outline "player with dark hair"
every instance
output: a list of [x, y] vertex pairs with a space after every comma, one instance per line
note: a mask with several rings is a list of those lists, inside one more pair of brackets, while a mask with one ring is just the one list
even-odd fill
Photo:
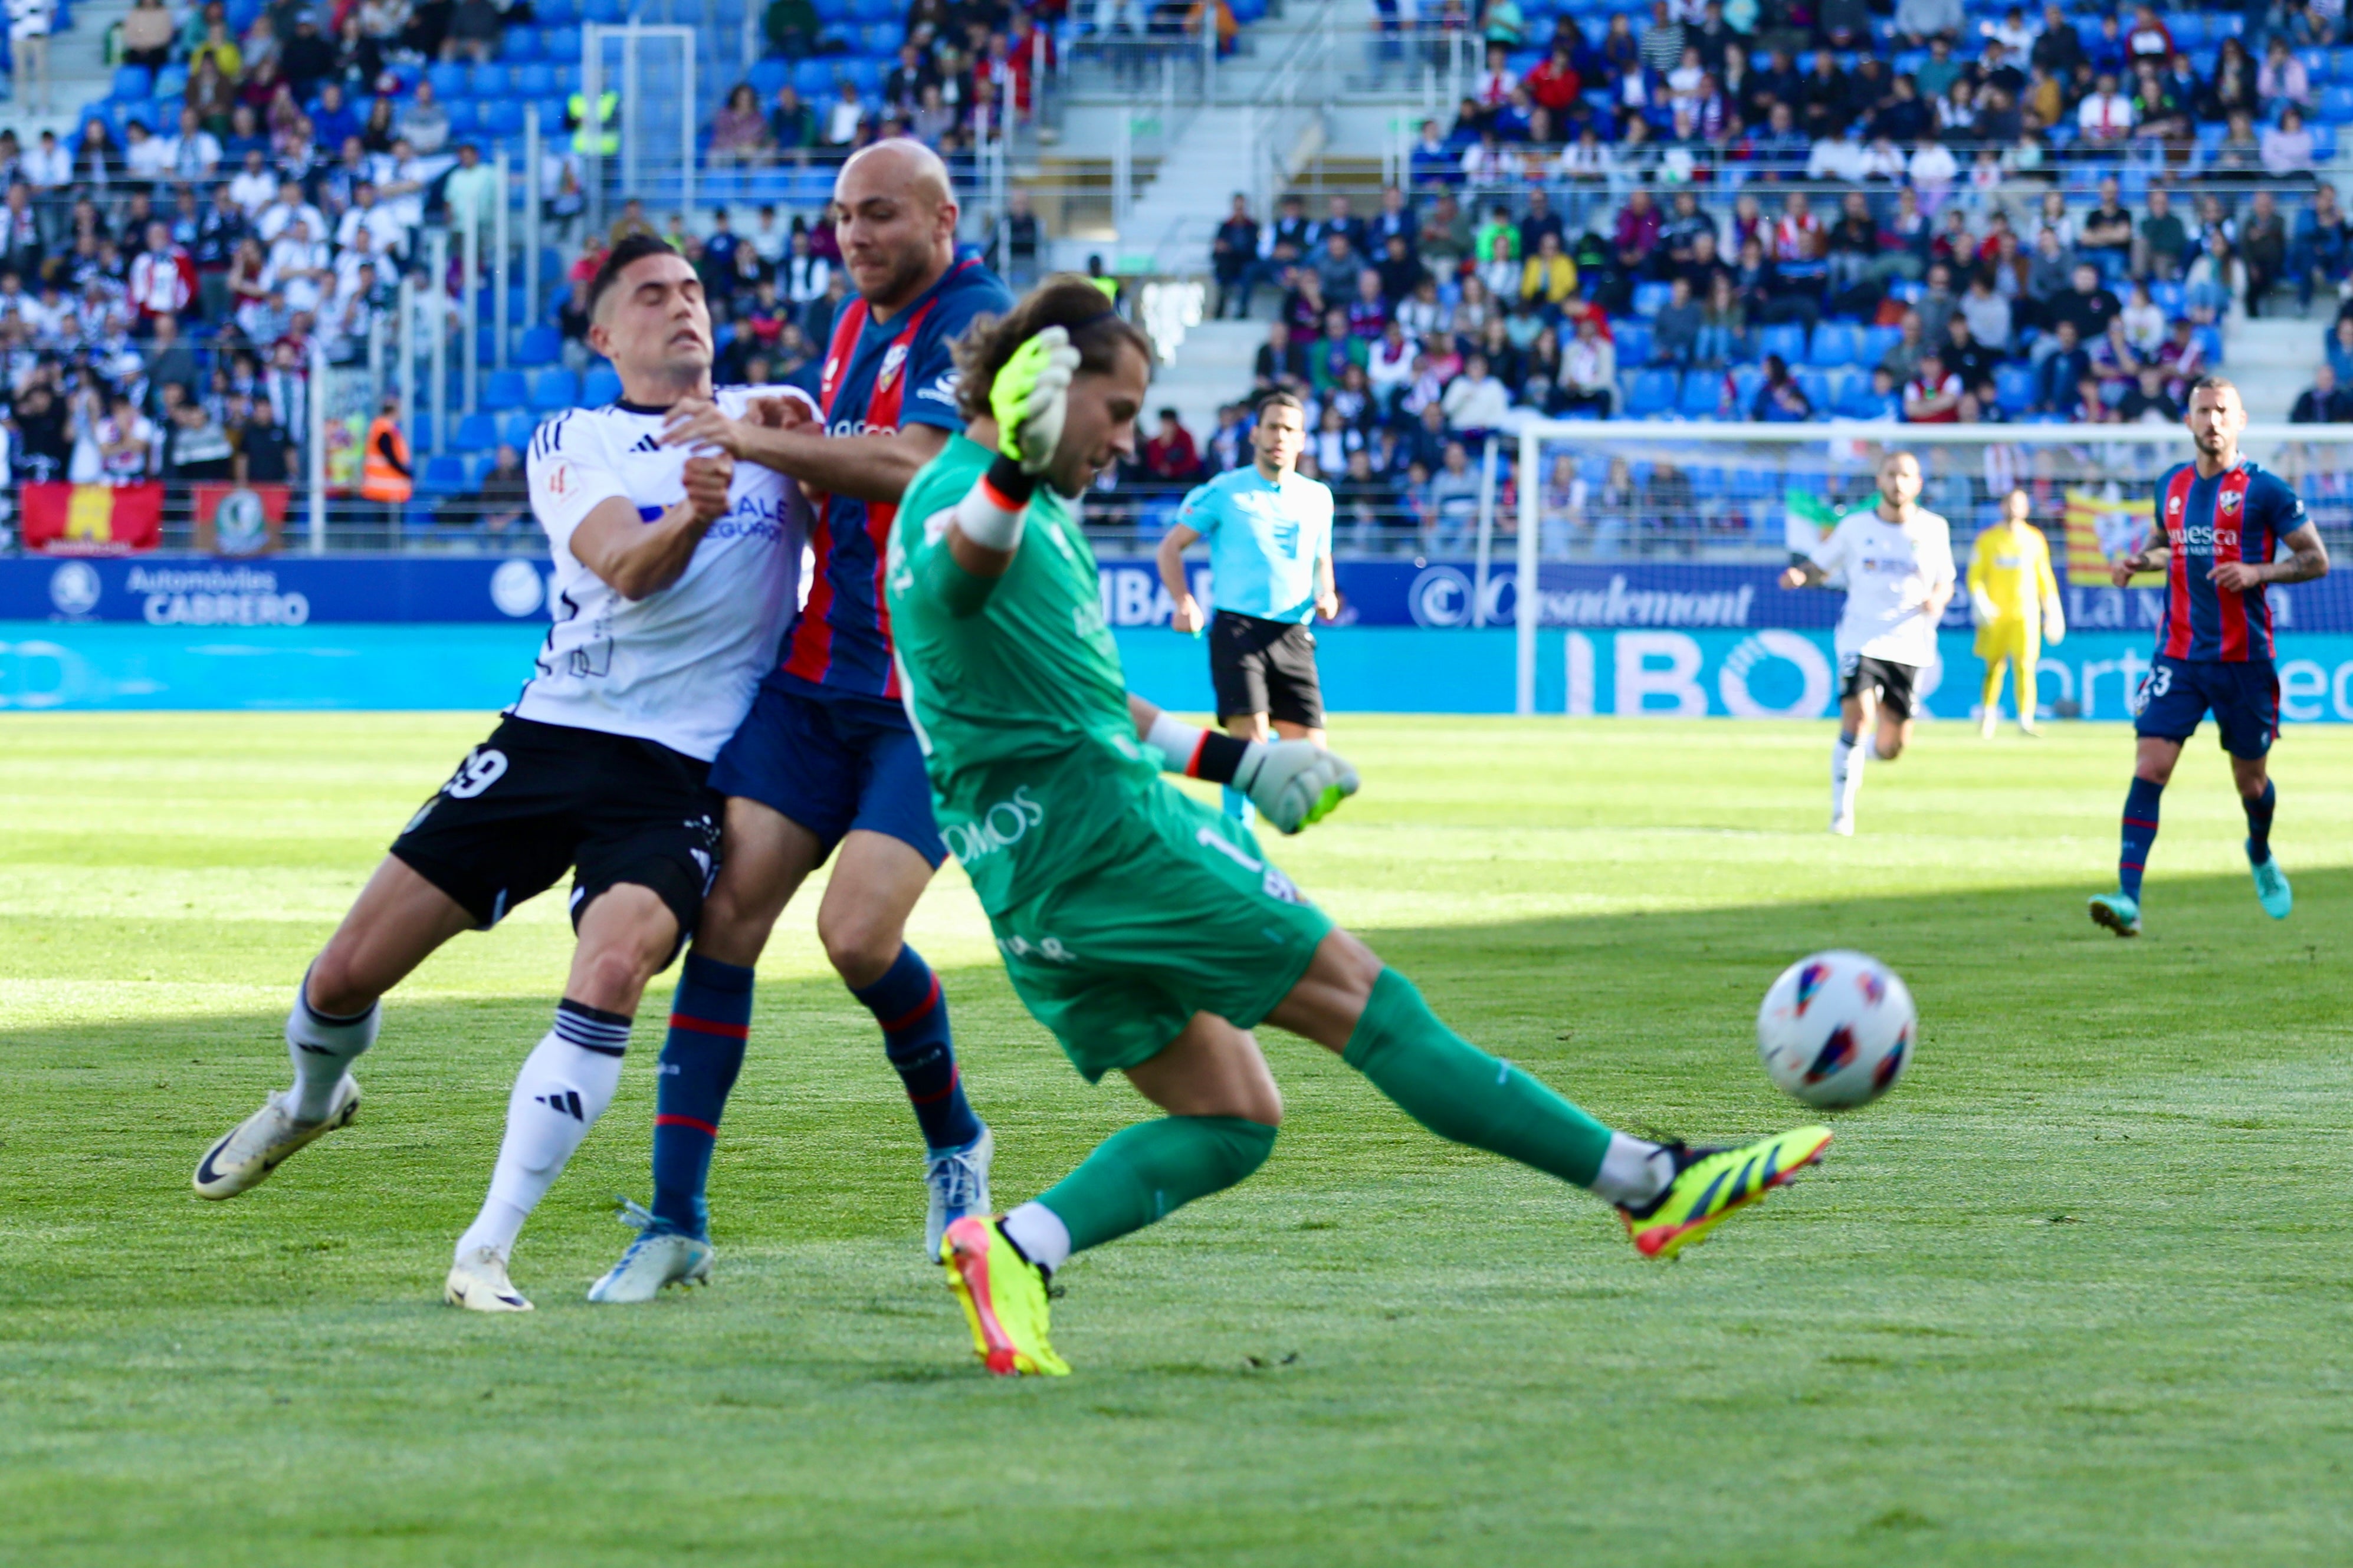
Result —
[[838, 239], [858, 293], [839, 313], [824, 356], [818, 420], [773, 428], [697, 399], [676, 405], [664, 441], [712, 447], [796, 477], [814, 497], [814, 576], [807, 600], [742, 724], [715, 761], [711, 782], [726, 797], [724, 859], [683, 969], [661, 1061], [653, 1142], [653, 1198], [637, 1239], [591, 1295], [601, 1301], [640, 1301], [711, 1266], [705, 1188], [719, 1121], [745, 1053], [754, 997], [754, 967], [782, 910], [808, 876], [839, 850], [816, 919], [819, 937], [838, 974], [880, 1025], [888, 1058], [900, 1074], [925, 1145], [928, 1247], [951, 1218], [986, 1207], [992, 1140], [964, 1094], [939, 980], [904, 937], [905, 922], [944, 855], [893, 664], [881, 563], [896, 504], [910, 478], [961, 428], [952, 346], [976, 317], [1008, 308], [1011, 296], [977, 258], [956, 250], [957, 206], [941, 160], [916, 141], [887, 140], [856, 153], [837, 177]]
[[[1333, 496], [1328, 486], [1294, 471], [1306, 440], [1304, 405], [1288, 390], [1261, 396], [1252, 435], [1253, 464], [1221, 474], [1190, 491], [1157, 551], [1158, 574], [1175, 603], [1171, 625], [1178, 633], [1196, 634], [1204, 626], [1204, 611], [1190, 591], [1182, 555], [1198, 539], [1209, 540], [1216, 614], [1208, 623], [1212, 680], [1218, 715], [1229, 732], [1253, 741], [1274, 735], [1324, 743], [1324, 711], [1311, 622], [1319, 612], [1329, 621], [1339, 613], [1332, 559]], [[1228, 814], [1247, 821], [1250, 805], [1243, 795], [1229, 788], [1224, 798]]]
[[412, 818], [304, 979], [285, 1030], [296, 1080], [206, 1152], [194, 1175], [199, 1195], [227, 1199], [256, 1186], [289, 1156], [353, 1119], [361, 1093], [348, 1068], [376, 1039], [382, 996], [459, 931], [488, 928], [572, 869], [575, 953], [553, 1024], [518, 1073], [491, 1188], [480, 1215], [459, 1242], [444, 1291], [450, 1303], [486, 1312], [531, 1310], [508, 1276], [511, 1254], [524, 1220], [613, 1098], [641, 993], [694, 931], [720, 849], [720, 798], [706, 784], [712, 759], [741, 722], [794, 607], [807, 514], [797, 488], [778, 471], [659, 440], [669, 409], [690, 397], [744, 417], [765, 417], [774, 389], [712, 388], [712, 327], [694, 268], [659, 238], [637, 236], [617, 246], [586, 290], [589, 344], [614, 361], [624, 392], [616, 405], [557, 415], [531, 441], [528, 491], [553, 554], [554, 618], [532, 675], [500, 725]]
[[1126, 692], [1114, 642], [1101, 616], [1098, 569], [1070, 500], [1135, 447], [1134, 420], [1148, 391], [1149, 348], [1081, 279], [1047, 282], [1003, 321], [966, 340], [959, 392], [972, 421], [908, 489], [890, 545], [888, 589], [907, 700], [923, 743], [939, 822], [989, 918], [1015, 991], [1091, 1081], [1116, 1069], [1166, 1114], [1124, 1128], [1043, 1194], [1003, 1215], [969, 1215], [948, 1226], [940, 1255], [986, 1365], [997, 1374], [1068, 1372], [1049, 1341], [1049, 1280], [1072, 1253], [1113, 1240], [1248, 1177], [1271, 1152], [1282, 1099], [1249, 1028], [1269, 1020], [1332, 1049], [1436, 1133], [1518, 1160], [1616, 1202], [1641, 1252], [1668, 1257], [1820, 1155], [1831, 1131], [1814, 1126], [1732, 1151], [1695, 1150], [1614, 1133], [1527, 1074], [1474, 1047], [1439, 1022], [1411, 984], [1305, 901], [1245, 826], [1159, 782], [1164, 769], [1237, 785], [1284, 833], [1315, 821], [1357, 786], [1346, 763], [1306, 741], [1250, 741], [1187, 726]]
[[2166, 574], [2166, 609], [2151, 666], [2136, 696], [2137, 763], [2123, 813], [2118, 890], [2089, 899], [2092, 921], [2123, 938], [2140, 934], [2142, 876], [2158, 828], [2160, 798], [2187, 741], [2211, 711], [2249, 826], [2245, 847], [2260, 905], [2274, 920], [2292, 913], [2293, 891], [2268, 843], [2278, 795], [2266, 769], [2269, 751], [2278, 733], [2279, 697], [2267, 584], [2316, 581], [2330, 567], [2327, 550], [2301, 500], [2284, 480], [2241, 454], [2238, 443], [2249, 417], [2234, 383], [2210, 375], [2192, 383], [2185, 421], [2196, 449], [2192, 460], [2169, 469], [2158, 482], [2154, 539], [2149, 544], [2112, 563], [2112, 581], [2121, 588], [2137, 574], [2161, 571]]
[[1852, 837], [1856, 805], [1867, 761], [1894, 762], [1912, 740], [1918, 674], [1937, 661], [1937, 627], [1957, 581], [1947, 519], [1916, 505], [1925, 481], [1915, 453], [1891, 448], [1879, 458], [1876, 494], [1843, 517], [1810, 554], [1785, 570], [1779, 584], [1792, 589], [1842, 581], [1847, 598], [1833, 638], [1841, 676], [1839, 732], [1833, 747], [1831, 834]]

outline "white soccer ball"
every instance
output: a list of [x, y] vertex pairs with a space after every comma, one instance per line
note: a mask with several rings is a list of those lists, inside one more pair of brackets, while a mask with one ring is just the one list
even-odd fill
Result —
[[1916, 1034], [1916, 1012], [1904, 981], [1875, 958], [1848, 950], [1811, 954], [1786, 969], [1767, 992], [1757, 1019], [1758, 1048], [1769, 1077], [1779, 1089], [1806, 1104], [1823, 1109], [1849, 1109], [1873, 1101], [1892, 1087], [1908, 1064]]

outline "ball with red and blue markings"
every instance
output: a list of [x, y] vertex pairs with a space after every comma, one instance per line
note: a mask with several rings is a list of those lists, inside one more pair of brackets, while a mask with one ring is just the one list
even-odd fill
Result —
[[1917, 1037], [1917, 1016], [1912, 998], [1902, 979], [1875, 958], [1850, 950], [1814, 953], [1788, 967], [1767, 990], [1757, 1018], [1758, 1046], [1767, 1073], [1777, 1086], [1801, 1102], [1821, 1109], [1850, 1109], [1868, 1103], [1888, 1091], [1909, 1064]]

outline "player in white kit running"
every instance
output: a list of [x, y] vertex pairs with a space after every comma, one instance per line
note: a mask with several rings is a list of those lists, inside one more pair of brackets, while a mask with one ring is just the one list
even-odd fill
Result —
[[519, 698], [494, 731], [414, 816], [306, 976], [285, 1029], [296, 1080], [207, 1151], [194, 1177], [200, 1196], [227, 1199], [257, 1185], [287, 1157], [353, 1118], [361, 1095], [347, 1068], [376, 1038], [382, 996], [459, 931], [487, 928], [572, 869], [575, 953], [555, 1018], [518, 1074], [488, 1198], [458, 1247], [444, 1292], [452, 1305], [499, 1312], [531, 1309], [508, 1279], [508, 1262], [523, 1221], [612, 1099], [640, 994], [691, 935], [717, 863], [720, 801], [705, 784], [711, 760], [740, 723], [794, 609], [807, 508], [796, 484], [776, 471], [660, 442], [667, 410], [681, 397], [712, 398], [733, 416], [772, 420], [781, 388], [712, 388], [712, 323], [693, 268], [666, 244], [645, 236], [617, 246], [588, 288], [589, 343], [614, 360], [625, 391], [621, 402], [552, 418], [531, 441], [528, 489], [553, 553], [554, 624]]
[[1910, 451], [1894, 450], [1879, 460], [1877, 502], [1844, 517], [1806, 560], [1791, 565], [1779, 580], [1785, 589], [1820, 585], [1842, 579], [1847, 597], [1834, 638], [1841, 676], [1840, 731], [1832, 755], [1832, 834], [1852, 836], [1855, 805], [1867, 760], [1894, 761], [1911, 739], [1917, 674], [1937, 659], [1936, 631], [1957, 580], [1946, 519], [1915, 505], [1924, 482], [1920, 463]]

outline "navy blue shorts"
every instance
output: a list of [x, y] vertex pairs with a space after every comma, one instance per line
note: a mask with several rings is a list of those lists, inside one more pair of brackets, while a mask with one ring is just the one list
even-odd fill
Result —
[[773, 671], [761, 684], [747, 716], [712, 763], [709, 784], [723, 795], [744, 797], [765, 805], [817, 836], [827, 857], [849, 831], [860, 828], [897, 838], [920, 853], [935, 870], [945, 858], [945, 846], [936, 826], [921, 750], [902, 708], [885, 699], [830, 691]]
[[2159, 655], [2136, 693], [2137, 735], [2186, 742], [2210, 710], [2216, 720], [2223, 749], [2233, 756], [2251, 759], [2265, 756], [2279, 731], [2279, 687], [2274, 665], [2270, 660], [2193, 661]]

